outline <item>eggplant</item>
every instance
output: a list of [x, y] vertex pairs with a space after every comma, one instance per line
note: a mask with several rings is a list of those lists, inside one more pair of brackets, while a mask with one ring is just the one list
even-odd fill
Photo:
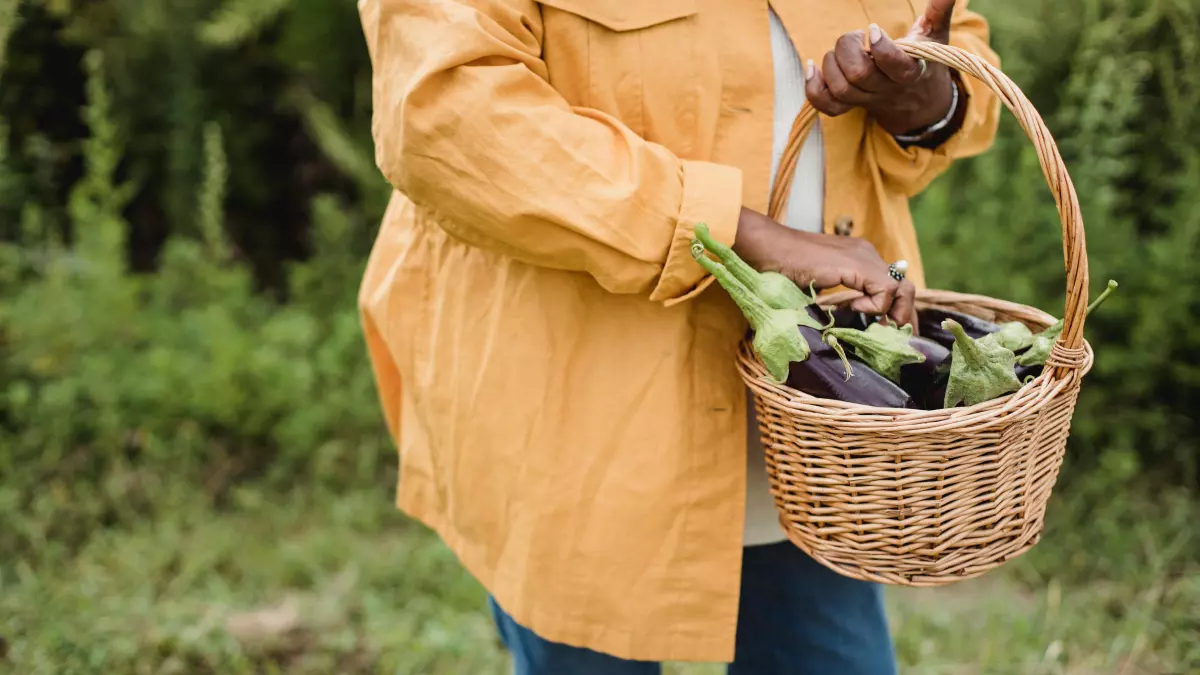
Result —
[[1037, 377], [1043, 372], [1044, 368], [1043, 364], [1027, 365], [1022, 365], [1018, 363], [1014, 369], [1015, 374], [1017, 378], [1023, 385], [1032, 379]]
[[944, 328], [941, 324], [948, 319], [952, 320], [960, 325], [967, 336], [976, 339], [995, 332], [1001, 328], [998, 324], [958, 312], [936, 308], [929, 308], [918, 311], [918, 331], [921, 336], [936, 341], [948, 349], [952, 348], [955, 341], [954, 335]]
[[919, 402], [921, 408], [927, 410], [937, 410], [945, 408], [945, 398], [949, 380], [948, 373], [938, 375], [939, 376], [932, 386], [926, 390], [925, 394]]
[[[836, 338], [825, 337], [821, 330], [807, 325], [798, 325], [796, 329], [807, 345], [809, 355], [804, 360], [791, 362], [784, 385], [815, 397], [877, 407], [900, 408], [917, 408], [913, 396], [871, 368], [863, 361], [847, 354]], [[815, 323], [820, 315], [820, 309], [813, 305], [805, 309]], [[755, 335], [752, 329], [746, 334], [749, 339]]]
[[864, 330], [870, 325], [872, 317], [868, 317], [864, 314], [844, 307], [836, 307], [832, 311], [834, 327], [841, 328], [849, 328], [857, 330]]
[[892, 382], [897, 384], [910, 396], [917, 407], [928, 407], [926, 401], [927, 393], [934, 385], [938, 378], [940, 370], [950, 354], [950, 350], [933, 340], [913, 335], [912, 326], [899, 327], [892, 324], [872, 323], [864, 330], [834, 327], [828, 330], [826, 335], [831, 335], [852, 347], [855, 356], [862, 360], [874, 370]]
[[907, 364], [900, 368], [900, 385], [922, 409], [940, 409], [943, 404], [951, 354], [951, 350], [932, 339], [921, 336], [915, 336], [909, 339], [909, 345], [926, 357], [923, 362]]
[[854, 354], [872, 368], [893, 382], [899, 383], [902, 366], [924, 362], [925, 356], [910, 345], [913, 332], [911, 326], [900, 327], [881, 323], [872, 323], [866, 330], [832, 327], [826, 331], [826, 337], [831, 336], [852, 347]]
[[877, 407], [898, 408], [916, 408], [913, 398], [905, 390], [882, 375], [857, 358], [847, 356], [834, 336], [822, 337], [821, 332], [803, 326], [798, 329], [806, 340], [811, 351], [807, 360], [791, 363], [786, 385], [812, 396]]
[[[751, 345], [773, 380], [814, 396], [879, 407], [911, 407], [912, 399], [904, 390], [861, 362], [856, 369], [836, 338], [822, 336], [823, 331], [832, 326], [833, 320], [822, 322], [823, 311], [809, 300], [804, 307], [775, 307], [755, 292], [724, 264], [708, 257], [704, 244], [698, 239], [693, 239], [690, 247], [693, 258], [718, 281], [742, 311], [751, 325]], [[727, 248], [717, 250], [717, 256], [737, 261], [737, 255]], [[754, 281], [754, 277], [742, 269], [740, 275]]]

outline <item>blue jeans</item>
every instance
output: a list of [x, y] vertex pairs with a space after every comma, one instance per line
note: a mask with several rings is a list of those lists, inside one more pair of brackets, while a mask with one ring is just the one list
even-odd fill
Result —
[[[744, 548], [735, 660], [728, 666], [729, 675], [895, 675], [896, 669], [880, 586], [843, 577], [814, 561], [788, 541], [776, 544]], [[592, 651], [549, 642], [514, 622], [492, 599], [490, 603], [501, 638], [514, 659], [514, 675], [658, 675], [662, 672], [658, 663], [627, 661]]]

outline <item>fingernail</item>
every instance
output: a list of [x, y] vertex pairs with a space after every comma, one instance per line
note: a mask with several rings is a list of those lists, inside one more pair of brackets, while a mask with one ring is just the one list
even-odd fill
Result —
[[879, 42], [882, 38], [882, 34], [881, 30], [877, 24], [872, 23], [869, 27], [869, 31], [870, 39], [871, 44], [875, 44]]
[[813, 60], [809, 59], [806, 64], [806, 79], [812, 79], [815, 75], [815, 64]]

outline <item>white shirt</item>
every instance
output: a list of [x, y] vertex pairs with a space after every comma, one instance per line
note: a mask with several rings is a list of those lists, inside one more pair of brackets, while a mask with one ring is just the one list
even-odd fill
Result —
[[[803, 64], [780, 20], [772, 9], [770, 13], [770, 34], [774, 68], [774, 123], [771, 180], [773, 184], [790, 129], [806, 98]], [[747, 471], [747, 489], [744, 542], [747, 546], [774, 543], [786, 539], [768, 486], [763, 451], [752, 407], [748, 416]], [[824, 184], [823, 152], [819, 123], [806, 140], [798, 160], [783, 222], [792, 228], [815, 232], [822, 231]]]

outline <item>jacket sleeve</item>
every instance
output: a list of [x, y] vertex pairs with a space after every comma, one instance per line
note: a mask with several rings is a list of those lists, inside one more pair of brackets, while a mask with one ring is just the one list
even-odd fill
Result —
[[653, 300], [671, 303], [693, 296], [713, 281], [691, 258], [689, 250], [694, 224], [704, 221], [726, 245], [733, 242], [742, 200], [742, 173], [734, 167], [681, 159], [661, 145], [645, 141], [616, 119], [595, 110], [572, 107], [550, 84], [541, 53], [542, 30], [540, 6], [529, 0], [362, 0], [359, 5], [373, 66], [373, 134], [378, 165], [389, 182], [456, 239], [535, 265], [588, 273], [610, 292], [646, 294]]
[[[951, 165], [953, 160], [977, 155], [988, 149], [996, 137], [1001, 111], [1001, 101], [988, 87], [971, 76], [963, 75], [959, 80], [960, 94], [965, 100], [967, 109], [961, 128], [945, 143], [936, 149], [901, 146], [892, 135], [877, 124], [869, 124], [868, 141], [875, 154], [884, 178], [898, 184], [904, 193], [911, 197], [919, 193]], [[960, 1], [952, 19], [951, 44], [974, 54], [995, 66], [1000, 66], [999, 56], [990, 48], [988, 23], [983, 16], [967, 9], [967, 1]]]

